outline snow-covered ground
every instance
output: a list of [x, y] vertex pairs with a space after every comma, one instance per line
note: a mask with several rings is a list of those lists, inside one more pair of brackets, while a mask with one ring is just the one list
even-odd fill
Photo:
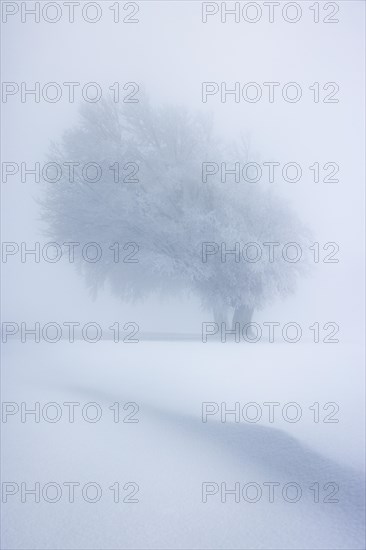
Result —
[[[30, 414], [21, 423], [21, 413], [10, 415], [2, 425], [2, 439], [7, 451], [3, 453], [2, 482], [13, 482], [8, 491], [20, 489], [2, 504], [4, 524], [2, 547], [8, 549], [214, 549], [218, 548], [257, 549], [364, 549], [363, 508], [364, 382], [362, 368], [362, 351], [355, 346], [315, 344], [223, 344], [219, 343], [144, 341], [134, 344], [108, 342], [88, 343], [21, 344], [14, 341], [5, 344], [3, 354], [7, 364], [2, 375], [2, 400], [34, 407], [34, 403], [58, 403], [63, 416], [55, 424], [41, 417], [38, 424]], [[227, 422], [221, 422], [219, 413], [202, 420], [202, 402], [210, 403], [209, 411], [226, 401], [228, 410], [238, 401], [247, 416], [236, 423], [234, 415], [227, 415]], [[97, 403], [103, 413], [100, 421], [93, 423], [82, 419], [81, 408], [91, 402]], [[87, 482], [96, 482], [102, 491], [100, 501], [93, 503], [84, 501], [81, 491]], [[292, 423], [282, 417], [283, 405], [295, 401], [302, 412], [299, 421]], [[22, 495], [21, 482], [29, 489], [40, 483], [40, 502], [35, 504], [33, 495]], [[46, 502], [55, 496], [57, 490], [50, 485], [45, 499], [41, 491], [48, 482], [58, 483], [62, 491], [57, 502]], [[113, 422], [116, 402], [120, 403], [121, 418], [139, 419], [139, 423]], [[240, 488], [239, 503], [231, 493], [223, 503], [221, 482], [229, 489]], [[255, 408], [243, 408], [249, 402], [257, 402], [263, 417], [255, 423], [247, 420], [255, 414]], [[66, 402], [76, 402], [74, 423], [69, 423]], [[135, 491], [137, 485], [124, 486], [128, 481], [138, 485], [137, 502], [121, 502]], [[277, 402], [272, 423], [268, 421], [268, 408], [264, 402]], [[69, 503], [69, 489], [65, 482], [76, 482], [74, 503]], [[295, 500], [297, 491], [301, 488], [297, 502], [287, 502], [282, 492], [289, 481], [298, 485], [287, 487], [288, 500]], [[120, 482], [120, 502], [114, 502], [115, 492], [108, 488]], [[319, 405], [320, 422], [314, 422], [314, 409], [309, 409], [316, 401]], [[269, 482], [280, 484], [273, 487], [274, 502], [269, 502]], [[133, 416], [135, 404], [123, 411], [123, 404], [136, 402], [140, 410]], [[43, 412], [49, 419], [55, 415], [56, 409], [51, 407]], [[337, 403], [339, 412], [333, 408], [321, 409], [325, 403]], [[83, 411], [91, 418], [97, 410], [91, 406]], [[202, 483], [209, 494], [202, 503]], [[340, 422], [327, 423], [323, 420], [327, 416]], [[286, 411], [291, 418], [296, 411], [290, 407]], [[315, 502], [315, 490], [319, 487], [319, 502]], [[327, 503], [338, 484], [340, 490]], [[92, 486], [86, 494], [93, 500]]]

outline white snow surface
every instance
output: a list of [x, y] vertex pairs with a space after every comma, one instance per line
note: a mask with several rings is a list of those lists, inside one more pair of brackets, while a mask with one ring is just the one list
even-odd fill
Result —
[[[3, 354], [7, 364], [2, 373], [2, 401], [28, 404], [58, 402], [98, 403], [104, 413], [98, 423], [85, 422], [77, 411], [74, 423], [67, 422], [66, 408], [59, 422], [21, 422], [19, 414], [11, 416], [2, 425], [3, 460], [2, 481], [28, 484], [55, 482], [98, 482], [104, 492], [97, 503], [86, 503], [77, 491], [74, 504], [67, 501], [66, 492], [58, 502], [34, 502], [31, 496], [22, 504], [19, 493], [8, 497], [8, 502], [2, 504], [3, 525], [2, 548], [11, 549], [289, 549], [364, 549], [364, 488], [363, 465], [364, 425], [364, 377], [362, 369], [362, 350], [353, 345], [207, 343], [188, 341], [141, 341], [137, 344], [107, 342], [89, 343], [21, 343], [13, 341], [5, 344]], [[224, 424], [217, 413], [204, 424], [201, 418], [202, 402], [226, 402], [230, 409], [236, 401], [242, 404], [272, 402], [298, 402], [303, 414], [297, 423], [286, 422], [277, 412], [273, 424], [263, 418], [254, 424], [229, 416]], [[231, 494], [223, 504], [219, 493], [202, 502], [202, 482], [235, 484], [280, 482], [279, 496], [271, 504], [265, 494], [258, 502], [235, 501]], [[113, 502], [113, 493], [108, 489], [115, 481], [139, 483], [138, 503]], [[138, 423], [113, 423], [110, 407], [114, 402], [139, 404]], [[314, 423], [310, 407], [314, 402], [339, 404], [338, 423]], [[315, 503], [309, 486], [316, 482], [322, 487], [330, 481], [339, 484], [338, 503], [319, 502]], [[297, 482], [303, 490], [299, 502], [286, 502], [281, 496], [281, 487], [288, 482]]]

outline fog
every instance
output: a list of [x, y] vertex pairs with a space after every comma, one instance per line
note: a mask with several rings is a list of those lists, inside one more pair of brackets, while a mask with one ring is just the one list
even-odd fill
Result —
[[[310, 242], [318, 242], [324, 259], [324, 243], [338, 244], [337, 263], [315, 262], [287, 297], [275, 296], [253, 311], [252, 322], [299, 323], [305, 334], [300, 344], [254, 344], [212, 341], [213, 357], [202, 342], [202, 323], [215, 321], [211, 308], [204, 305], [188, 283], [182, 292], [149, 291], [144, 299], [128, 301], [114, 292], [108, 276], [95, 297], [74, 265], [62, 259], [58, 263], [22, 261], [19, 252], [2, 263], [2, 321], [15, 323], [96, 322], [105, 328], [117, 321], [138, 323], [141, 339], [136, 351], [111, 351], [105, 342], [68, 344], [20, 344], [19, 333], [3, 344], [6, 374], [3, 384], [5, 401], [71, 401], [68, 392], [81, 402], [86, 391], [90, 402], [106, 399], [93, 393], [97, 389], [111, 396], [120, 387], [127, 400], [139, 402], [150, 435], [144, 435], [148, 451], [130, 433], [125, 442], [136, 446], [139, 458], [153, 449], [155, 430], [157, 446], [168, 449], [163, 459], [168, 477], [163, 493], [172, 515], [146, 502], [128, 521], [136, 528], [120, 539], [115, 529], [117, 519], [103, 507], [101, 523], [79, 511], [85, 537], [67, 533], [62, 525], [70, 520], [67, 504], [60, 512], [59, 538], [37, 527], [39, 519], [37, 509], [24, 516], [15, 503], [8, 515], [7, 548], [208, 548], [331, 548], [362, 547], [360, 512], [362, 497], [364, 395], [363, 390], [364, 291], [365, 115], [364, 98], [365, 72], [364, 2], [349, 0], [330, 4], [339, 6], [338, 24], [314, 23], [310, 2], [301, 2], [302, 16], [297, 23], [287, 23], [280, 14], [285, 2], [280, 3], [274, 22], [268, 22], [267, 9], [261, 1], [262, 17], [257, 23], [235, 22], [232, 15], [222, 24], [219, 11], [202, 22], [203, 3], [198, 1], [149, 1], [120, 3], [121, 18], [138, 6], [137, 23], [113, 23], [112, 1], [101, 1], [102, 18], [94, 24], [84, 21], [77, 7], [74, 24], [68, 21], [66, 8], [61, 1], [62, 17], [57, 23], [34, 22], [31, 16], [22, 24], [20, 14], [9, 15], [2, 25], [2, 82], [20, 84], [78, 82], [74, 102], [68, 102], [65, 86], [59, 102], [35, 101], [31, 95], [22, 103], [20, 92], [2, 98], [2, 162], [32, 165], [50, 161], [52, 143], [62, 144], [63, 136], [81, 122], [80, 107], [98, 107], [83, 100], [79, 91], [85, 83], [98, 82], [106, 98], [112, 95], [109, 87], [119, 81], [122, 95], [124, 83], [136, 82], [154, 110], [171, 106], [179, 112], [212, 117], [214, 136], [226, 143], [231, 154], [208, 159], [213, 163], [246, 162], [231, 148], [242, 139], [249, 148], [250, 161], [300, 164], [303, 176], [295, 183], [277, 177], [275, 182], [218, 182], [220, 196], [234, 196], [233, 184], [272, 190], [276, 197], [282, 197], [311, 234]], [[307, 540], [307, 528], [313, 523], [313, 508], [302, 524], [301, 507], [290, 522], [280, 505], [261, 540], [259, 531], [268, 511], [255, 511], [253, 534], [238, 528], [233, 519], [222, 519], [231, 534], [226, 536], [217, 526], [221, 518], [219, 509], [190, 520], [190, 497], [183, 496], [182, 523], [178, 521], [179, 506], [168, 491], [177, 466], [177, 487], [181, 486], [186, 448], [189, 479], [221, 479], [232, 461], [223, 457], [217, 469], [210, 463], [210, 476], [205, 471], [206, 458], [202, 458], [201, 477], [194, 468], [196, 437], [199, 452], [209, 454], [211, 445], [202, 434], [203, 426], [189, 427], [204, 401], [240, 400], [240, 390], [247, 401], [302, 401], [307, 408], [315, 401], [342, 403], [341, 422], [329, 430], [311, 423], [302, 429], [296, 424], [265, 428], [282, 430], [276, 441], [280, 450], [292, 445], [280, 437], [294, 437], [307, 449], [292, 451], [299, 466], [299, 479], [315, 477], [302, 472], [300, 464], [307, 462], [323, 472], [332, 471], [348, 488], [349, 508], [339, 512], [341, 525], [348, 523], [348, 513], [355, 518], [349, 534], [335, 535], [332, 530], [339, 520], [325, 512]], [[20, 172], [2, 180], [2, 242], [49, 243], [46, 233], [50, 228], [41, 207], [50, 183], [27, 176], [23, 183]], [[46, 438], [67, 442], [68, 433], [36, 432], [33, 425], [20, 425], [8, 435], [7, 478], [35, 479], [15, 453], [27, 457], [19, 442], [37, 440], [39, 453]], [[236, 101], [232, 93], [221, 102], [221, 82], [231, 91], [237, 83], [260, 83], [263, 94], [258, 102]], [[313, 344], [308, 326], [335, 322], [339, 326], [338, 344]], [[218, 423], [224, 434], [211, 435], [223, 454], [229, 444], [233, 457], [233, 476], [243, 471], [239, 458], [247, 452], [230, 446], [233, 437]], [[310, 165], [338, 164], [337, 182], [314, 182]], [[137, 467], [129, 456], [124, 465], [145, 480], [148, 494], [155, 474], [154, 462]], [[291, 81], [299, 84], [303, 95], [298, 102], [285, 101], [280, 90]], [[172, 442], [184, 425], [187, 440], [175, 456], [163, 433], [171, 433]], [[30, 460], [44, 462], [50, 478], [74, 476], [60, 463], [57, 473], [35, 453]], [[259, 456], [268, 453], [265, 434], [252, 439]], [[322, 101], [334, 88], [322, 89], [327, 82], [338, 84], [337, 102]], [[22, 538], [14, 533], [21, 519], [34, 525]], [[203, 83], [218, 83], [219, 91], [202, 99]], [[105, 462], [113, 470], [116, 463], [90, 451], [97, 468]], [[267, 82], [278, 82], [273, 103], [267, 101]], [[287, 539], [275, 534], [277, 520], [289, 530]], [[144, 540], [139, 531], [139, 521], [146, 521], [151, 533]], [[152, 526], [155, 521], [174, 525], [169, 533]], [[123, 356], [120, 379], [115, 370], [116, 352]], [[201, 261], [201, 249], [192, 250], [192, 266]], [[313, 84], [320, 84], [320, 102], [314, 102]], [[96, 540], [85, 532], [96, 521]], [[289, 527], [292, 520], [301, 532], [298, 538]], [[187, 523], [193, 525], [191, 538], [184, 529]], [[320, 1], [320, 16], [330, 12]], [[205, 186], [198, 171], [195, 176], [198, 186]], [[158, 349], [147, 337], [160, 340]], [[181, 342], [187, 335], [198, 342]], [[79, 449], [80, 470], [84, 451]], [[86, 364], [92, 365], [90, 381]], [[144, 379], [151, 390], [142, 389]], [[236, 238], [225, 244], [231, 249]], [[21, 2], [3, 2], [20, 7]], [[176, 345], [165, 341], [176, 337]]]
[[[302, 282], [298, 293], [279, 307], [289, 317], [304, 311], [313, 317], [316, 303], [316, 317], [328, 316], [347, 319], [354, 331], [362, 330], [363, 276], [363, 191], [364, 170], [362, 160], [364, 145], [363, 129], [362, 6], [359, 2], [348, 2], [342, 13], [342, 24], [318, 25], [304, 21], [291, 25], [281, 21], [274, 23], [221, 23], [217, 17], [206, 24], [201, 23], [201, 4], [197, 2], [145, 3], [141, 6], [140, 24], [112, 25], [105, 17], [95, 25], [84, 22], [48, 24], [44, 22], [21, 24], [14, 15], [4, 27], [3, 80], [19, 82], [97, 82], [109, 84], [132, 81], [143, 85], [154, 102], [182, 105], [194, 111], [213, 112], [216, 132], [231, 139], [241, 133], [250, 137], [251, 146], [263, 160], [290, 161], [309, 166], [315, 161], [335, 161], [340, 165], [340, 185], [323, 185], [308, 181], [277, 183], [278, 191], [289, 197], [313, 231], [314, 241], [340, 243], [342, 261], [338, 265], [318, 266], [310, 279]], [[10, 260], [6, 270], [12, 282], [7, 287], [5, 307], [6, 315], [32, 317], [35, 305], [45, 318], [91, 310], [89, 296], [70, 266], [20, 266]], [[59, 141], [63, 132], [76, 122], [78, 105], [61, 100], [57, 103], [20, 103], [19, 98], [11, 97], [3, 108], [3, 121], [6, 137], [2, 158], [20, 162], [45, 162], [50, 140]], [[339, 104], [321, 105], [307, 101], [293, 104], [283, 102], [234, 103], [228, 95], [228, 103], [220, 103], [218, 97], [213, 97], [204, 105], [201, 100], [201, 82], [237, 82], [295, 82], [306, 83], [336, 81], [341, 88]], [[3, 188], [3, 200], [7, 207], [3, 214], [3, 241], [33, 241], [42, 239], [42, 226], [37, 215], [37, 206], [33, 199], [38, 196], [44, 183], [33, 185], [31, 177], [23, 185], [12, 178]], [[188, 329], [199, 314], [195, 306], [179, 304], [179, 314], [172, 318], [170, 305], [159, 305], [159, 320], [167, 318], [167, 326]], [[120, 311], [121, 305], [105, 291], [97, 305], [108, 313]], [[141, 321], [156, 324], [156, 303], [138, 309]], [[58, 301], [54, 291], [60, 284], [67, 290], [68, 302]], [[278, 305], [269, 315], [280, 313]], [[29, 301], [30, 293], [36, 302]]]

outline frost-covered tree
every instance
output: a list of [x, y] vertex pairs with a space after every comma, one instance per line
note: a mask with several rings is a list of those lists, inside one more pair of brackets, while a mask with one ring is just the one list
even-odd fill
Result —
[[92, 183], [76, 167], [74, 181], [70, 181], [69, 171], [63, 169], [61, 179], [48, 187], [42, 202], [49, 235], [58, 242], [98, 242], [105, 251], [114, 243], [137, 243], [139, 250], [137, 263], [114, 262], [111, 254], [95, 264], [79, 260], [77, 264], [91, 289], [96, 292], [106, 281], [121, 299], [143, 298], [152, 292], [171, 293], [187, 290], [198, 296], [204, 307], [210, 308], [216, 321], [226, 320], [231, 307], [234, 311], [233, 321], [249, 322], [254, 309], [260, 307], [278, 295], [285, 295], [295, 287], [301, 264], [279, 261], [269, 262], [262, 258], [259, 262], [237, 261], [229, 255], [226, 262], [221, 261], [220, 251], [202, 260], [202, 243], [225, 243], [228, 249], [236, 244], [275, 242], [283, 243], [302, 239], [302, 229], [289, 207], [273, 194], [254, 184], [202, 183], [202, 163], [229, 157], [228, 150], [213, 135], [210, 119], [200, 116], [192, 116], [183, 109], [168, 107], [152, 108], [145, 96], [140, 103], [120, 106], [108, 101], [82, 108], [79, 123], [64, 135], [62, 143], [52, 149], [49, 159], [62, 164], [73, 162], [83, 165], [94, 161], [102, 167], [102, 176]]

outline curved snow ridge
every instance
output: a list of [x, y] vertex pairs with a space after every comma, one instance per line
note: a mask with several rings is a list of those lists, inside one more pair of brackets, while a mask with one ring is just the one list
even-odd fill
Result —
[[[365, 481], [361, 472], [323, 456], [284, 431], [273, 427], [243, 424], [214, 422], [202, 423], [200, 418], [177, 411], [167, 410], [151, 404], [142, 404], [143, 416], [137, 437], [157, 442], [153, 454], [147, 443], [146, 456], [153, 456], [160, 465], [160, 470], [150, 464], [151, 470], [146, 465], [146, 474], [157, 478], [150, 483], [159, 491], [159, 481], [164, 480], [165, 498], [170, 504], [170, 515], [175, 517], [175, 532], [181, 532], [176, 524], [184, 524], [184, 510], [186, 506], [189, 514], [194, 510], [201, 520], [207, 519], [210, 532], [218, 534], [219, 527], [225, 531], [231, 526], [224, 546], [217, 546], [217, 539], [205, 538], [203, 544], [209, 544], [210, 548], [289, 548], [324, 549], [339, 548], [364, 550]], [[291, 503], [278, 498], [272, 503], [263, 501], [255, 504], [241, 501], [237, 504], [233, 495], [228, 495], [225, 504], [221, 498], [221, 489], [214, 495], [208, 495], [206, 504], [198, 496], [202, 491], [202, 484], [209, 482], [220, 488], [223, 482], [230, 491], [239, 481], [241, 490], [246, 483], [257, 483], [265, 493], [264, 483], [277, 483], [280, 496], [284, 485], [294, 483], [301, 487], [302, 495], [299, 502]], [[244, 536], [242, 521], [244, 511], [246, 519], [253, 515], [253, 507], [263, 521], [273, 525], [271, 535], [262, 540], [255, 528]], [[114, 398], [107, 392], [97, 390], [98, 398], [110, 403]], [[314, 484], [318, 484], [319, 502], [315, 502]], [[191, 539], [189, 548], [200, 547]], [[180, 468], [184, 469], [184, 479], [179, 479]], [[282, 527], [276, 535], [276, 530], [279, 525], [286, 526], [284, 534]], [[211, 510], [213, 518], [206, 518], [207, 510]], [[177, 540], [177, 545], [168, 548], [182, 548]], [[233, 521], [236, 516], [238, 522], [234, 528]], [[80, 391], [89, 392], [84, 386]], [[291, 529], [288, 524], [289, 520], [293, 522]], [[95, 388], [90, 392], [95, 396]]]

